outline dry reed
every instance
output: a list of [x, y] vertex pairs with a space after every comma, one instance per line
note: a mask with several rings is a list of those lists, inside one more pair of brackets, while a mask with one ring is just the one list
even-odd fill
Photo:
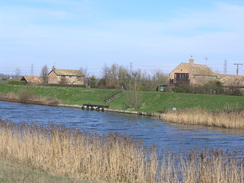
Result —
[[244, 129], [244, 110], [240, 110], [212, 112], [210, 111], [204, 110], [200, 108], [194, 108], [192, 109], [184, 109], [177, 111], [168, 111], [164, 114], [160, 114], [159, 117], [165, 121], [178, 123], [182, 124], [197, 125], [211, 126], [228, 128], [243, 129]]
[[51, 124], [44, 126], [38, 126], [34, 123], [30, 124], [23, 123], [19, 124], [4, 120], [0, 120], [0, 155], [7, 160], [15, 161], [28, 166], [32, 168], [80, 179], [99, 180], [109, 182], [133, 182], [137, 183], [178, 182], [192, 183], [201, 182], [216, 182], [227, 183], [231, 182], [240, 183], [244, 181], [243, 174], [243, 155], [233, 154], [219, 150], [206, 149], [203, 151], [193, 150], [190, 154], [180, 155], [175, 155], [169, 152], [163, 153], [162, 158], [159, 159], [158, 153], [153, 146], [147, 149], [144, 146], [141, 142], [127, 136], [123, 136], [118, 133], [111, 133], [103, 136], [93, 133], [82, 132], [76, 129], [65, 128], [64, 126]]
[[32, 94], [28, 93], [26, 93], [23, 91], [19, 93], [21, 94], [9, 93], [0, 93], [0, 100], [9, 101], [25, 103], [39, 104], [44, 105], [58, 105], [64, 103], [60, 100], [55, 98], [47, 97], [36, 96]]

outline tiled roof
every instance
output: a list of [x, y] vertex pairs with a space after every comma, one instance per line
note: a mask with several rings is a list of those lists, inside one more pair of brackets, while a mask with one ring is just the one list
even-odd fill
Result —
[[189, 72], [190, 73], [194, 75], [209, 76], [209, 75], [213, 76], [217, 76], [216, 75], [207, 65], [195, 64], [185, 63], [181, 63]]
[[53, 71], [57, 74], [55, 75], [62, 76], [79, 76], [84, 77], [83, 73], [80, 72], [82, 71], [76, 70], [71, 70], [57, 69], [53, 69]]
[[222, 82], [224, 86], [237, 86], [244, 87], [244, 76], [232, 75], [227, 75], [223, 77], [220, 79], [220, 82]]
[[38, 84], [43, 83], [43, 81], [42, 77], [38, 76], [23, 76], [21, 80], [26, 80], [28, 84], [29, 83], [34, 83]]

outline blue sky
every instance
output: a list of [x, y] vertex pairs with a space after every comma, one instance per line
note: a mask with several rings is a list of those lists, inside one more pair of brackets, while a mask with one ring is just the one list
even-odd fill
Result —
[[60, 0], [5, 0], [0, 2], [0, 73], [15, 74], [16, 68], [20, 68], [22, 75], [30, 75], [33, 63], [34, 75], [40, 75], [41, 69], [45, 64], [51, 69], [53, 65], [60, 69], [72, 69], [87, 68], [89, 73], [99, 76], [104, 65], [118, 64], [128, 67], [132, 64], [133, 69], [138, 69], [152, 73], [158, 70], [169, 74], [180, 62], [187, 62], [191, 55], [197, 64], [206, 64], [216, 72], [223, 73], [224, 69], [224, 61], [227, 60], [227, 74], [235, 74], [236, 70], [234, 63], [242, 63], [239, 69], [239, 74], [244, 75], [244, 0], [203, 0], [199, 1], [187, 0], [176, 0], [172, 1], [156, 0], [151, 1], [141, 0]]

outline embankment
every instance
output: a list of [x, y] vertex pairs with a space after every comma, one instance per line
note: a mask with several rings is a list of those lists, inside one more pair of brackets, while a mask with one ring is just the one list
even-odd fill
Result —
[[[209, 126], [215, 126], [227, 128], [240, 128], [244, 129], [243, 125], [244, 123], [243, 112], [227, 112], [229, 111], [233, 111], [244, 108], [244, 98], [241, 96], [206, 95], [195, 94], [173, 93], [147, 92], [144, 91], [139, 93], [140, 102], [137, 109], [132, 110], [126, 101], [128, 101], [127, 95], [127, 91], [123, 91], [123, 93], [106, 105], [109, 105], [109, 109], [106, 111], [113, 112], [134, 114], [155, 116], [165, 121], [181, 123], [182, 124], [197, 124]], [[116, 91], [116, 90], [84, 88], [74, 87], [35, 86], [7, 85], [0, 85], [0, 100], [47, 105], [53, 105], [69, 107], [76, 107], [80, 108], [84, 103], [104, 105], [104, 100]]]

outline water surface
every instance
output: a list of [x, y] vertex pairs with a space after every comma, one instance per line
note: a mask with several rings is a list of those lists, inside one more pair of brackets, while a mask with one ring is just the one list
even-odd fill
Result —
[[216, 128], [200, 126], [182, 125], [171, 123], [166, 123], [160, 120], [157, 120], [150, 117], [105, 112], [89, 111], [71, 108], [55, 107], [36, 105], [22, 104], [18, 103], [2, 102], [0, 100], [0, 118], [4, 119], [8, 119], [16, 123], [25, 122], [29, 123], [34, 122], [38, 124], [46, 124], [50, 122], [57, 124], [63, 124], [68, 127], [72, 127], [91, 132], [95, 131], [102, 135], [111, 132], [118, 132], [122, 134], [130, 136], [143, 141], [147, 147], [154, 144], [161, 150], [171, 149], [172, 152], [177, 152], [181, 151], [186, 152], [193, 148], [217, 148], [228, 149], [231, 151], [244, 151], [244, 130], [239, 130]]

